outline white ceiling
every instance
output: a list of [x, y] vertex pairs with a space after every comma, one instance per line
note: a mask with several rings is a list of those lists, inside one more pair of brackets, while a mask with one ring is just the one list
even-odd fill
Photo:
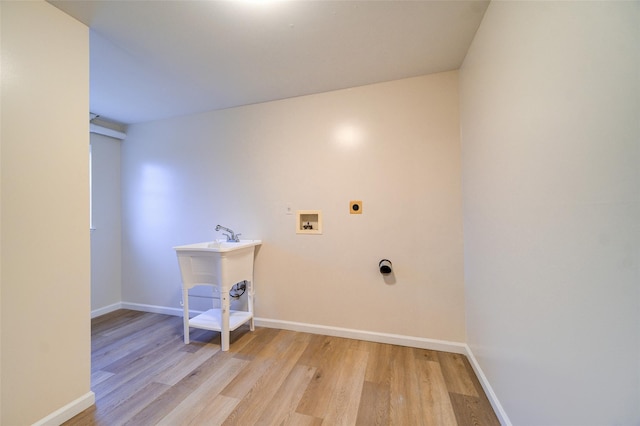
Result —
[[49, 0], [51, 4], [91, 27], [90, 50], [91, 111], [108, 120], [129, 124], [352, 87], [456, 69], [460, 66], [488, 5], [488, 0], [464, 1], [268, 1], [264, 0], [212, 1], [155, 1]]

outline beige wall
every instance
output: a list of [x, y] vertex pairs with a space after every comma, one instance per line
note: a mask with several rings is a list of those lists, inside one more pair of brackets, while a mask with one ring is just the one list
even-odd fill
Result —
[[[213, 230], [218, 223], [232, 228], [245, 237], [264, 239], [256, 260], [256, 311], [257, 317], [461, 342], [465, 341], [462, 251], [461, 189], [457, 71], [131, 126], [122, 148], [123, 228], [123, 301], [180, 308], [180, 275], [172, 246], [223, 237]], [[294, 234], [295, 215], [285, 214], [288, 203], [294, 210], [321, 209], [325, 232], [320, 236]], [[378, 271], [378, 261], [386, 257], [394, 264], [395, 282], [389, 284]], [[349, 215], [349, 200], [363, 200], [363, 215]]]
[[1, 98], [2, 123], [1, 128], [1, 287], [2, 291], [1, 308], [1, 386], [2, 425], [30, 425], [78, 399], [91, 400], [90, 375], [88, 172], [88, 29], [84, 26], [45, 2], [1, 2], [2, 75]]
[[640, 2], [491, 2], [460, 73], [466, 293], [468, 343], [514, 425], [640, 425], [640, 224], [640, 69], [639, 60]]

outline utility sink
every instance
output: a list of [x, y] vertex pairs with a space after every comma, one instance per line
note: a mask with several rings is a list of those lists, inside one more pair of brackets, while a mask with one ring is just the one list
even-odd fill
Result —
[[261, 240], [241, 240], [238, 242], [230, 242], [225, 239], [220, 239], [209, 242], [205, 242], [173, 247], [177, 251], [201, 251], [224, 252], [238, 250], [243, 248], [256, 246], [262, 244]]
[[[225, 239], [173, 247], [176, 252], [182, 277], [184, 336], [185, 345], [189, 343], [189, 327], [221, 331], [221, 347], [223, 351], [229, 350], [229, 332], [234, 330], [244, 323], [249, 322], [250, 330], [254, 331], [253, 316], [253, 271], [255, 247], [262, 244], [262, 240], [241, 240], [237, 242], [229, 242]], [[201, 313], [193, 318], [189, 318], [188, 290], [197, 285], [204, 285], [217, 287], [220, 295], [220, 308], [214, 308]], [[243, 281], [247, 282], [248, 311], [230, 311], [229, 290], [236, 284]]]

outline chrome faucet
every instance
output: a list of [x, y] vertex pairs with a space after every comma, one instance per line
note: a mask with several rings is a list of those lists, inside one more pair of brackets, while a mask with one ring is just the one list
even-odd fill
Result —
[[220, 231], [221, 229], [228, 232], [230, 234], [224, 233], [223, 233], [227, 238], [227, 242], [238, 242], [240, 241], [239, 236], [242, 234], [235, 234], [234, 231], [228, 228], [224, 227], [220, 225], [217, 225], [215, 229], [216, 231]]

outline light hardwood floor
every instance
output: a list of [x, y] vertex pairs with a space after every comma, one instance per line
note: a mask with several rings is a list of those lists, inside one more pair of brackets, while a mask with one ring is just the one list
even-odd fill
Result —
[[288, 425], [500, 425], [466, 357], [456, 354], [259, 327], [253, 333], [244, 327], [232, 332], [230, 352], [220, 352], [219, 333], [191, 329], [191, 344], [185, 346], [182, 340], [182, 318], [124, 310], [120, 310], [92, 320], [92, 389], [96, 395], [96, 404], [68, 421], [66, 425]]

